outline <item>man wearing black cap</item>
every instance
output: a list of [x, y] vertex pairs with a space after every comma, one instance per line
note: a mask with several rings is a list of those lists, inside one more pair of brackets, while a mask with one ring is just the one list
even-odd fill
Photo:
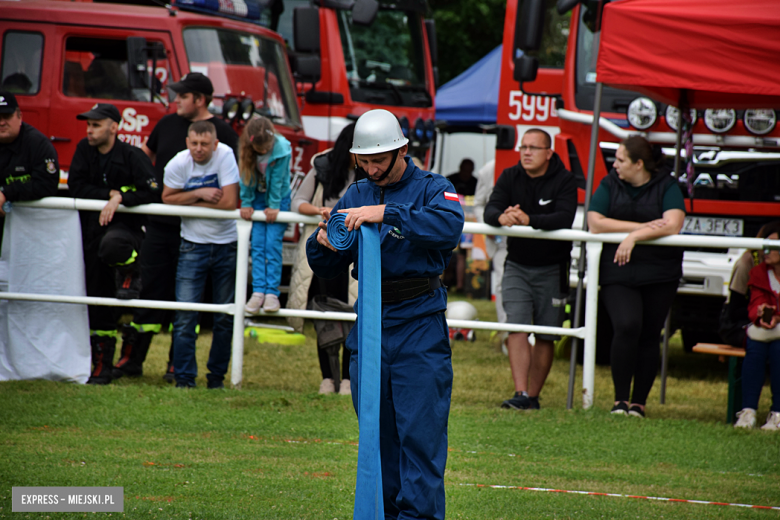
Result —
[[57, 154], [49, 139], [40, 132], [22, 121], [22, 114], [15, 96], [8, 92], [0, 91], [0, 246], [2, 242], [4, 215], [3, 205], [7, 202], [33, 200], [56, 195], [59, 181], [59, 167]]
[[[87, 137], [81, 140], [72, 159], [68, 182], [71, 193], [75, 198], [109, 200], [101, 212], [81, 211], [82, 238], [88, 296], [114, 297], [113, 287], [116, 281], [116, 297], [124, 299], [139, 298], [141, 283], [138, 258], [144, 234], [142, 227], [145, 222], [144, 215], [116, 213], [118, 205], [133, 206], [153, 202], [161, 189], [155, 178], [151, 161], [141, 150], [117, 139], [118, 126], [122, 119], [115, 105], [97, 102], [89, 111], [78, 115], [77, 119], [87, 121]], [[107, 384], [111, 382], [117, 330], [117, 307], [89, 306], [90, 339], [94, 369], [87, 384]], [[131, 357], [145, 356], [145, 352], [127, 352], [127, 359], [120, 359], [117, 365], [129, 362]]]
[[[208, 110], [213, 94], [213, 86], [209, 78], [200, 73], [190, 72], [167, 88], [176, 93], [176, 113], [165, 116], [157, 123], [148, 140], [142, 148], [154, 164], [154, 171], [158, 184], [162, 187], [165, 166], [178, 153], [187, 149], [186, 140], [190, 124], [196, 121], [207, 120], [213, 123], [216, 128], [218, 141], [232, 147], [237, 158], [238, 136], [227, 122], [212, 115]], [[143, 283], [141, 299], [175, 301], [175, 283], [180, 237], [180, 217], [149, 216], [146, 227], [146, 234], [142, 248], [141, 272]], [[168, 311], [155, 309], [138, 309], [135, 313], [131, 328], [126, 330], [123, 347], [123, 358], [126, 349], [133, 350], [135, 344], [141, 347], [138, 351], [148, 348], [154, 334], [160, 332], [164, 323], [169, 323], [171, 315]], [[117, 368], [114, 372], [115, 378], [134, 371], [141, 373], [141, 363]], [[173, 383], [172, 349], [165, 378]], [[160, 195], [156, 195], [156, 202], [161, 202]]]

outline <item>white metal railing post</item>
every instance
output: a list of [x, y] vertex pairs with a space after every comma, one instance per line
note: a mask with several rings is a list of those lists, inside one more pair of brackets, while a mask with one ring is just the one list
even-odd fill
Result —
[[232, 350], [231, 381], [233, 388], [240, 389], [243, 377], [244, 329], [244, 307], [246, 300], [246, 293], [248, 274], [248, 266], [249, 248], [252, 226], [252, 222], [237, 218], [236, 223], [238, 238], [237, 247], [235, 291], [235, 300], [233, 314], [233, 331]]
[[585, 324], [585, 332], [583, 356], [583, 408], [588, 409], [593, 406], [595, 382], [595, 367], [598, 299], [599, 287], [599, 268], [602, 246], [602, 242], [588, 242], [586, 246], [588, 274], [588, 281], [586, 293]]

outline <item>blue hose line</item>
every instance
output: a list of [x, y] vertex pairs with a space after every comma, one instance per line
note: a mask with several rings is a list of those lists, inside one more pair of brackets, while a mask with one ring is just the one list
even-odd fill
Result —
[[359, 285], [357, 317], [357, 330], [359, 342], [358, 357], [358, 393], [359, 443], [357, 477], [353, 520], [384, 520], [381, 466], [379, 418], [381, 362], [381, 256], [378, 230], [375, 224], [362, 224], [359, 230], [348, 231], [344, 224], [345, 214], [331, 215], [327, 228], [328, 241], [338, 250], [352, 249], [358, 239], [358, 277]]

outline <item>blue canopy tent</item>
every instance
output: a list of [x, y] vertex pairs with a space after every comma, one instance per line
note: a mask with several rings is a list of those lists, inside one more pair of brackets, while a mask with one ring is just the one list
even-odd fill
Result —
[[491, 125], [496, 123], [500, 76], [500, 64], [502, 52], [502, 46], [500, 45], [460, 75], [439, 88], [435, 98], [436, 110], [436, 120], [444, 122], [449, 126], [468, 126]]
[[500, 63], [503, 47], [500, 45], [460, 75], [438, 89], [436, 97], [436, 118], [437, 136], [435, 149], [429, 169], [438, 173], [447, 174], [457, 170], [457, 166], [463, 158], [473, 159], [478, 168], [493, 158], [495, 153], [495, 133], [500, 77]]

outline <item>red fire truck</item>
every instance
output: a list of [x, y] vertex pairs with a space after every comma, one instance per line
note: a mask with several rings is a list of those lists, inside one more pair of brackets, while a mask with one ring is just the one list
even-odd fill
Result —
[[261, 14], [259, 4], [212, 2], [176, 0], [166, 7], [157, 7], [110, 3], [28, 0], [23, 2], [2, 2], [0, 16], [0, 86], [16, 93], [25, 121], [51, 137], [59, 156], [61, 168], [66, 172], [77, 144], [85, 135], [85, 127], [74, 118], [98, 101], [116, 104], [123, 117], [118, 139], [140, 146], [145, 142], [156, 122], [165, 115], [175, 111], [168, 85], [190, 71], [202, 72], [212, 80], [215, 90], [211, 111], [226, 118], [238, 127], [255, 112], [271, 118], [278, 129], [294, 146], [292, 170], [306, 173], [311, 156], [316, 152], [317, 143], [305, 136], [284, 43], [279, 35], [259, 25]]
[[[595, 70], [599, 39], [598, 24], [599, 8], [605, 3], [594, 0], [558, 2], [575, 6], [568, 14], [560, 15], [553, 0], [507, 0], [498, 117], [499, 130], [496, 154], [496, 175], [518, 160], [517, 148], [525, 128], [532, 126], [546, 127], [554, 136], [554, 147], [570, 170], [583, 177], [587, 172], [596, 76]], [[688, 190], [689, 181], [684, 175], [679, 178], [680, 186], [686, 196], [687, 216], [682, 233], [754, 237], [761, 225], [780, 216], [780, 129], [776, 128], [777, 112], [771, 108], [759, 110], [738, 110], [719, 109], [694, 112], [694, 143], [700, 143], [694, 149], [695, 179], [691, 179], [692, 191]], [[731, 269], [741, 250], [686, 250], [683, 268], [684, 273], [672, 312], [672, 328], [681, 329], [686, 349], [700, 341], [720, 342], [716, 332], [720, 308], [727, 293]], [[611, 168], [620, 137], [627, 133], [641, 133], [662, 146], [671, 162], [679, 117], [677, 107], [659, 103], [634, 92], [617, 89], [604, 85], [600, 116], [608, 121], [598, 134], [599, 152], [595, 159], [594, 189]], [[537, 49], [533, 42], [541, 37], [541, 44]], [[580, 190], [580, 203], [584, 202], [585, 192]]]
[[385, 108], [398, 117], [405, 135], [411, 140], [412, 154], [425, 159], [434, 135], [434, 102], [436, 79], [435, 27], [433, 21], [424, 18], [428, 8], [424, 0], [277, 0], [270, 9], [284, 9], [271, 23], [271, 29], [278, 30], [288, 43], [294, 72], [301, 83], [303, 123], [307, 135], [321, 141], [321, 150], [329, 147], [343, 128], [365, 112], [374, 108]]

